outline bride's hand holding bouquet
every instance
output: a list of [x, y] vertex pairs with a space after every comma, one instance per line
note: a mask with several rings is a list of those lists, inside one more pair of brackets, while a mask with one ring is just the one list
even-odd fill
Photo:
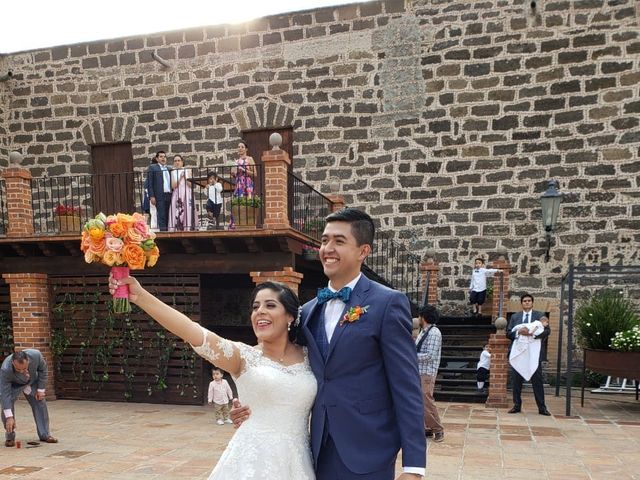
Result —
[[[155, 234], [149, 228], [143, 215], [136, 213], [131, 215], [119, 213], [107, 216], [102, 213], [85, 223], [82, 233], [81, 249], [87, 263], [101, 263], [111, 267], [111, 275], [117, 280], [129, 277], [129, 270], [141, 270], [155, 265], [159, 256], [159, 250], [155, 243]], [[122, 283], [113, 294], [114, 298], [113, 309], [115, 313], [127, 313], [131, 311], [129, 299], [130, 291], [128, 284]], [[131, 292], [135, 295], [139, 292]]]

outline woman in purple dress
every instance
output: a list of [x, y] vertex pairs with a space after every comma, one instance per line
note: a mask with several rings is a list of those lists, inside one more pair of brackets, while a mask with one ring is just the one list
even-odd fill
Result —
[[191, 185], [188, 180], [191, 176], [190, 169], [184, 169], [184, 161], [181, 155], [175, 155], [173, 161], [173, 169], [171, 173], [172, 196], [169, 214], [168, 231], [175, 231], [192, 230], [194, 225], [193, 195]]

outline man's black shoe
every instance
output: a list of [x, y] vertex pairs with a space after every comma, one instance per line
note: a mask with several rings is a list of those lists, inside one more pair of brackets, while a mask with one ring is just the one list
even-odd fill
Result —
[[508, 413], [511, 414], [519, 413], [521, 412], [521, 408], [515, 406], [509, 410]]
[[541, 415], [547, 416], [551, 416], [551, 413], [546, 409], [542, 410], [540, 410], [539, 413]]

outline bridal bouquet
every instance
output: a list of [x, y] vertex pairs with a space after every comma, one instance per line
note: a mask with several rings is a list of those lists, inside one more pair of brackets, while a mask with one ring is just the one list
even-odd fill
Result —
[[[92, 219], [86, 222], [82, 231], [81, 249], [84, 253], [84, 258], [87, 263], [101, 263], [111, 267], [111, 274], [116, 279], [126, 278], [129, 274], [129, 270], [140, 270], [155, 265], [159, 256], [159, 250], [154, 241], [155, 235], [149, 228], [143, 215], [136, 213], [131, 215], [119, 213], [107, 216], [101, 213]], [[114, 294], [113, 309], [115, 313], [127, 313], [131, 311], [128, 285], [121, 285]]]

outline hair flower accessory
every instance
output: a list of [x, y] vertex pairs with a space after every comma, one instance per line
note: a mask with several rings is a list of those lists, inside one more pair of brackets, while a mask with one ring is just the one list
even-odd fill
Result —
[[352, 323], [360, 319], [361, 315], [367, 312], [369, 305], [364, 306], [357, 306], [351, 307], [343, 317], [340, 323], [340, 327], [346, 323]]

